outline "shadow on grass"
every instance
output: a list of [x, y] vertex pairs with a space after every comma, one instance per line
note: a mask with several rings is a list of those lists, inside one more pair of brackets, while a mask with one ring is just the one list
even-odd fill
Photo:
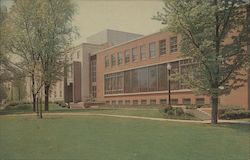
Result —
[[228, 123], [222, 123], [215, 126], [216, 127], [220, 127], [232, 129], [237, 131], [238, 132], [243, 132], [250, 133], [250, 125], [248, 124], [242, 124]]

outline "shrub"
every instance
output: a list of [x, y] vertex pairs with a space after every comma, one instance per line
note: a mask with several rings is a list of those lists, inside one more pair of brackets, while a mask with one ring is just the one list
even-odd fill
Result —
[[166, 113], [168, 115], [175, 115], [180, 116], [184, 114], [183, 108], [177, 107], [173, 108], [175, 107], [170, 107], [168, 106], [164, 108], [164, 113]]
[[246, 118], [250, 118], [250, 111], [246, 110], [231, 110], [227, 111], [220, 115], [219, 118], [224, 119], [237, 119]]
[[244, 110], [242, 107], [238, 106], [230, 105], [226, 105], [228, 106], [223, 106], [219, 107], [218, 112], [218, 114], [219, 116], [229, 111], [233, 111]]

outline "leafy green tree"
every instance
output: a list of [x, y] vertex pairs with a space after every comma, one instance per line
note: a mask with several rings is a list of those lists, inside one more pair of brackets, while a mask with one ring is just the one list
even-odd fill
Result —
[[25, 71], [26, 75], [30, 77], [32, 81], [33, 107], [35, 111], [36, 97], [44, 85], [45, 95], [45, 110], [48, 110], [49, 90], [52, 84], [63, 76], [63, 69], [66, 63], [64, 52], [71, 44], [76, 32], [76, 28], [72, 24], [72, 19], [75, 12], [75, 5], [69, 0], [19, 0], [14, 2], [14, 4], [11, 10], [8, 19], [8, 32], [11, 33], [8, 37], [7, 42], [7, 47], [10, 52], [15, 54], [21, 59], [18, 63], [21, 68]]
[[64, 74], [64, 68], [67, 63], [65, 50], [69, 48], [74, 38], [78, 35], [77, 30], [72, 24], [72, 18], [75, 13], [76, 9], [74, 4], [69, 0], [42, 0], [38, 2], [40, 2], [42, 7], [40, 9], [39, 23], [39, 27], [37, 31], [40, 36], [39, 37], [40, 43], [42, 43], [44, 47], [43, 46], [42, 54], [40, 54], [40, 59], [42, 66], [42, 70], [44, 77], [45, 104], [45, 110], [48, 111], [49, 93], [51, 86], [57, 81], [61, 79]]
[[208, 0], [204, 1], [196, 0], [165, 0], [165, 5], [162, 13], [158, 12], [154, 19], [161, 21], [166, 26], [165, 30], [180, 34], [182, 38], [181, 45], [181, 52], [183, 57], [191, 58], [195, 63], [192, 68], [194, 78], [189, 80], [189, 83], [193, 89], [197, 91], [201, 94], [205, 94], [211, 97], [212, 109], [212, 113], [211, 124], [217, 124], [218, 98], [221, 95], [229, 94], [231, 90], [243, 86], [246, 80], [246, 74], [249, 64], [249, 53], [247, 53], [247, 22], [249, 22], [249, 16], [247, 20], [246, 12], [249, 7], [243, 0]]

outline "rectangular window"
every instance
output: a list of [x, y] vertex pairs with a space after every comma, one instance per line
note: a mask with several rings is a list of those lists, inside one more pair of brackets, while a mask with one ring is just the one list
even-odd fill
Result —
[[141, 46], [140, 47], [140, 56], [141, 60], [145, 60], [147, 58], [146, 51], [146, 47], [147, 46], [143, 45]]
[[196, 104], [199, 105], [204, 105], [205, 103], [205, 99], [203, 98], [196, 98]]
[[123, 62], [123, 57], [122, 52], [118, 52], [118, 57], [117, 55], [118, 59], [117, 57], [118, 61], [118, 65], [121, 65]]
[[109, 67], [109, 56], [107, 56], [109, 55], [105, 56], [105, 68]]
[[149, 57], [152, 58], [156, 57], [156, 43], [154, 42], [150, 43], [149, 44]]
[[129, 50], [125, 50], [125, 64], [129, 63], [130, 61], [130, 54]]
[[114, 66], [116, 65], [116, 61], [115, 54], [112, 54], [111, 57], [111, 65]]
[[178, 79], [179, 69], [179, 61], [174, 61], [176, 62], [172, 62], [170, 63], [172, 67], [171, 70], [171, 78], [170, 76], [171, 84], [171, 90], [178, 90], [180, 88], [179, 85], [180, 84]]
[[132, 62], [135, 62], [136, 61], [138, 57], [137, 48], [132, 48]]
[[151, 99], [150, 102], [151, 106], [153, 104], [156, 104], [156, 100], [155, 99]]
[[110, 104], [110, 101], [107, 101], [104, 103], [109, 104]]
[[147, 101], [148, 100], [145, 99], [141, 100], [141, 105], [147, 105]]
[[162, 105], [166, 105], [167, 103], [167, 99], [160, 99], [160, 104]]
[[118, 104], [120, 105], [123, 105], [123, 100], [118, 100]]
[[139, 91], [142, 92], [146, 92], [148, 88], [148, 68], [146, 67], [144, 68], [142, 68], [138, 69], [139, 73], [139, 78], [138, 76], [139, 80]]
[[130, 105], [130, 100], [125, 100], [125, 104], [127, 105]]
[[178, 52], [177, 51], [177, 37], [171, 37], [170, 40], [170, 53]]
[[116, 101], [114, 100], [112, 100], [112, 105], [116, 105]]
[[191, 103], [191, 99], [189, 98], [183, 98], [182, 101], [183, 104], [186, 105], [190, 105]]
[[138, 105], [138, 100], [133, 100], [133, 105]]
[[178, 103], [178, 99], [171, 99], [171, 104], [173, 105], [177, 105]]
[[166, 54], [166, 40], [160, 40], [159, 43], [159, 54], [162, 55]]
[[148, 76], [148, 91], [157, 91], [158, 89], [158, 83], [157, 79], [158, 75], [156, 74], [158, 74], [157, 70], [158, 72], [157, 67], [158, 67], [157, 65], [155, 66], [148, 67], [148, 73], [149, 71]]
[[165, 64], [160, 64], [162, 65], [158, 65], [158, 89], [159, 91], [163, 91], [168, 89], [168, 74], [166, 66], [168, 65]]

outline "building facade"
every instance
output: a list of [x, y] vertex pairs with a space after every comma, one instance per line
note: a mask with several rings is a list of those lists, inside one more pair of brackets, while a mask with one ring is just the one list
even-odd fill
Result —
[[[179, 45], [181, 37], [170, 33], [160, 32], [151, 35], [142, 37], [137, 39], [99, 51], [96, 54], [96, 100], [99, 101], [114, 105], [137, 105], [160, 104], [167, 104], [169, 100], [168, 97], [168, 83], [167, 64], [171, 64], [172, 67], [171, 72], [171, 77], [177, 73], [182, 73], [183, 75], [190, 64], [190, 60], [181, 58], [179, 50]], [[175, 105], [180, 104], [210, 104], [210, 98], [202, 95], [196, 95], [189, 89], [185, 83], [175, 80], [171, 80], [171, 104]], [[220, 98], [220, 103], [223, 105], [235, 105], [242, 106], [246, 108], [249, 106], [249, 76], [248, 81], [245, 86], [231, 92], [231, 94]]]

